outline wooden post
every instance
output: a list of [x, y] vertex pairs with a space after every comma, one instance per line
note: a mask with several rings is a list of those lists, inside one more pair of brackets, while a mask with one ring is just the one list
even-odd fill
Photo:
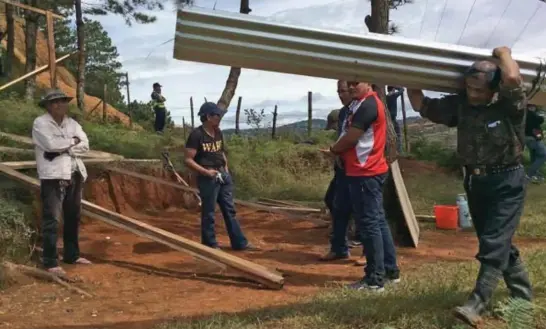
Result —
[[276, 132], [276, 128], [277, 112], [277, 106], [276, 104], [274, 110], [273, 114], [273, 118], [272, 135], [272, 139], [275, 139]]
[[186, 118], [182, 117], [183, 129], [183, 134], [185, 140], [186, 138], [186, 126], [185, 119]]
[[194, 110], [193, 99], [194, 98], [190, 97], [190, 102], [191, 118], [191, 124], [193, 130], [195, 128], [194, 121]]
[[205, 97], [204, 96], [204, 101], [207, 102], [208, 102], [207, 98]]
[[236, 134], [238, 135], [240, 131], [239, 127], [240, 109], [241, 111], [242, 98], [243, 97], [239, 96], [238, 101], [236, 112], [235, 133]]
[[401, 97], [401, 106], [403, 117], [403, 127], [404, 133], [405, 149], [406, 153], [409, 153], [410, 151], [410, 145], [407, 133], [408, 133], [407, 123], [406, 118], [406, 111], [404, 97], [404, 92], [402, 92]]
[[107, 86], [105, 82], [103, 89], [103, 98], [102, 102], [103, 106], [103, 122], [106, 123], [107, 119], [107, 100], [106, 102], [107, 94]]
[[15, 59], [15, 28], [14, 13], [14, 9], [12, 5], [7, 4], [5, 5], [6, 19], [6, 26], [7, 42], [6, 46], [7, 46], [5, 66], [5, 73], [8, 79], [12, 79], [13, 67]]
[[50, 88], [57, 88], [56, 69], [56, 55], [55, 51], [54, 30], [54, 22], [52, 14], [50, 11], [46, 11], [47, 35], [48, 51], [49, 57], [49, 61], [50, 83]]
[[131, 108], [130, 92], [130, 88], [129, 77], [128, 72], [125, 73], [126, 83], [127, 99], [129, 122], [130, 122], [130, 126], [132, 129], [133, 124]]
[[310, 138], [312, 131], [312, 93], [310, 90], [308, 93], [308, 135]]

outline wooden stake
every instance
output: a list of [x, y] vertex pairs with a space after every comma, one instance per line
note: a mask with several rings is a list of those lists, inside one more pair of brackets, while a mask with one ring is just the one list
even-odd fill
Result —
[[57, 88], [56, 67], [56, 55], [54, 35], [54, 22], [52, 14], [50, 11], [46, 11], [47, 37], [48, 48], [49, 60], [50, 84], [51, 88]]
[[103, 89], [103, 97], [102, 101], [103, 107], [103, 123], [106, 123], [107, 119], [107, 100], [106, 102], [107, 94], [107, 86], [108, 85], [104, 84]]
[[312, 93], [310, 90], [308, 93], [308, 135], [310, 138], [312, 131]]
[[183, 129], [183, 138], [186, 139], [186, 126], [185, 119], [186, 118], [182, 117]]
[[[1, 86], [0, 87], [0, 91], [1, 91], [7, 88], [20, 82], [30, 78], [48, 70], [50, 66], [49, 64], [38, 68], [26, 74], [7, 83]], [[73, 53], [65, 55], [55, 60], [55, 63], [58, 64], [67, 59], [77, 54], [77, 52], [73, 52]]]
[[275, 139], [276, 131], [277, 112], [277, 106], [276, 104], [274, 110], [273, 114], [273, 118], [272, 133], [272, 139]]
[[193, 99], [194, 98], [190, 97], [190, 102], [191, 118], [191, 124], [193, 130], [195, 128], [194, 121], [194, 110]]
[[242, 98], [243, 97], [239, 96], [236, 111], [235, 128], [235, 134], [237, 134], [237, 136], [240, 132], [239, 123], [240, 117], [240, 113], [242, 102]]

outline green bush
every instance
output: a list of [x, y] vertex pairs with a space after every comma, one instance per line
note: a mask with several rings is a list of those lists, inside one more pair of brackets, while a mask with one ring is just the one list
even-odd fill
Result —
[[17, 261], [23, 259], [29, 255], [29, 242], [34, 232], [29, 224], [31, 216], [30, 215], [30, 208], [17, 201], [0, 197], [0, 260], [8, 259]]
[[411, 153], [416, 159], [435, 162], [440, 166], [450, 169], [457, 170], [460, 168], [460, 163], [457, 157], [456, 150], [445, 147], [441, 142], [427, 139], [424, 137], [419, 137], [410, 144]]

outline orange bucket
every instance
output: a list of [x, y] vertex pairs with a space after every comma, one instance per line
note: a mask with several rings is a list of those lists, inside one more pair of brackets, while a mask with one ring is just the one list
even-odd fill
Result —
[[436, 227], [439, 229], [455, 230], [458, 229], [458, 206], [439, 205], [434, 206], [434, 211], [436, 223]]

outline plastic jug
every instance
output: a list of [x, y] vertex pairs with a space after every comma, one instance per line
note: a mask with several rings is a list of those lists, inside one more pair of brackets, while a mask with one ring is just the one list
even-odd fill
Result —
[[464, 194], [458, 194], [457, 199], [457, 204], [459, 211], [459, 226], [464, 229], [473, 227], [472, 226], [472, 221], [471, 216], [469, 210], [468, 203], [466, 198], [466, 194], [462, 193]]

